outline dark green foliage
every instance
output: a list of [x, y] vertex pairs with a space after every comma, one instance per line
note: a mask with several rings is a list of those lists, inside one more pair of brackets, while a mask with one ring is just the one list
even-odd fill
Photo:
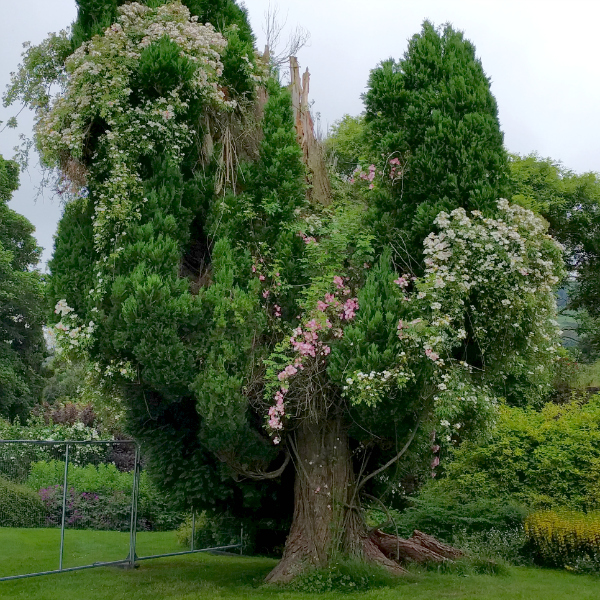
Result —
[[93, 234], [92, 217], [94, 213], [94, 206], [91, 200], [83, 198], [78, 198], [66, 204], [58, 226], [53, 254], [48, 266], [51, 273], [46, 289], [47, 302], [52, 321], [58, 321], [59, 317], [54, 315], [53, 310], [56, 303], [68, 293], [70, 305], [77, 313], [81, 313], [87, 306], [89, 299], [88, 291], [93, 287], [93, 266], [95, 259], [95, 254], [93, 246]]
[[73, 47], [76, 48], [96, 35], [100, 34], [116, 20], [118, 6], [125, 4], [126, 0], [76, 0], [78, 11], [77, 19], [72, 26], [72, 33]]
[[223, 79], [226, 86], [227, 93], [232, 97], [249, 99], [253, 97], [254, 91], [254, 83], [248, 74], [248, 67], [250, 61], [254, 62], [254, 55], [253, 42], [245, 40], [242, 32], [237, 27], [224, 32], [227, 39], [227, 47], [221, 56], [221, 60], [223, 64]]
[[[18, 189], [19, 183], [18, 170], [18, 166], [16, 162], [3, 160], [0, 163], [0, 201], [6, 202], [10, 199], [12, 192]], [[0, 224], [4, 225], [4, 219], [0, 223]]]
[[460, 530], [481, 531], [488, 529], [507, 529], [520, 523], [527, 512], [533, 509], [553, 507], [567, 507], [580, 510], [596, 510], [600, 503], [600, 396], [595, 396], [587, 403], [576, 402], [560, 406], [549, 402], [540, 413], [532, 409], [502, 407], [496, 429], [488, 439], [475, 442], [467, 441], [457, 448], [447, 464], [445, 478], [426, 484], [416, 497], [414, 505], [402, 514], [399, 525], [406, 534], [416, 528], [450, 539], [452, 534]]
[[[249, 250], [256, 258], [276, 259], [281, 277], [289, 284], [300, 284], [303, 280], [299, 260], [304, 250], [304, 243], [296, 234], [295, 226], [296, 212], [306, 205], [304, 177], [305, 173], [301, 151], [296, 141], [291, 104], [290, 93], [271, 80], [268, 87], [269, 97], [264, 109], [263, 134], [260, 144], [258, 159], [252, 162], [245, 162], [240, 165], [238, 180], [241, 193], [228, 195], [221, 201], [213, 201], [209, 210], [206, 227], [209, 234], [228, 238], [233, 246], [243, 247], [246, 254], [236, 256], [235, 277], [246, 285], [251, 272]], [[296, 310], [294, 300], [282, 296], [280, 303], [286, 312]]]
[[[397, 276], [390, 265], [390, 251], [385, 251], [376, 265], [369, 271], [364, 286], [359, 290], [358, 299], [360, 308], [354, 321], [345, 328], [343, 337], [332, 349], [328, 372], [332, 380], [343, 386], [347, 377], [353, 377], [356, 372], [383, 371], [397, 362], [402, 346], [397, 334], [398, 321], [407, 316], [400, 289], [393, 281]], [[376, 408], [365, 404], [352, 407], [353, 421], [360, 425], [353, 428], [353, 434], [360, 440], [369, 431], [378, 431], [384, 437], [404, 439], [408, 429], [415, 422], [411, 416], [411, 405], [415, 404], [408, 395], [395, 387], [381, 399]], [[388, 448], [390, 457], [398, 451], [393, 445]], [[418, 395], [414, 394], [414, 401], [418, 400]]]
[[576, 174], [555, 161], [533, 154], [522, 157], [513, 154], [510, 163], [510, 193], [513, 201], [540, 213], [550, 222], [550, 233], [565, 246], [566, 260], [572, 270], [577, 273], [574, 283], [569, 288], [568, 309], [582, 310], [577, 316], [580, 332], [583, 336], [581, 349], [586, 355], [596, 356], [600, 349], [600, 327], [597, 322], [600, 317], [600, 287], [598, 283], [600, 276], [600, 176], [596, 173]]
[[4, 252], [10, 252], [12, 256], [10, 260], [12, 268], [19, 271], [24, 271], [38, 263], [41, 252], [32, 234], [35, 230], [33, 226], [25, 217], [10, 209], [7, 205], [11, 198], [12, 194], [19, 187], [18, 165], [12, 161], [5, 160], [0, 155], [0, 243]]
[[[137, 374], [135, 382], [117, 377], [128, 408], [130, 432], [144, 444], [149, 468], [157, 475], [157, 482], [180, 506], [224, 510], [235, 516], [249, 512], [258, 518], [273, 517], [272, 498], [279, 498], [276, 512], [284, 523], [291, 507], [280, 483], [235, 482], [230, 469], [220, 457], [239, 457], [240, 464], [267, 466], [278, 454], [262, 430], [262, 419], [249, 407], [242, 387], [249, 372], [258, 366], [268, 347], [264, 334], [266, 318], [257, 278], [250, 279], [252, 260], [249, 249], [258, 254], [272, 244], [281, 257], [281, 275], [289, 281], [298, 276], [296, 260], [304, 245], [289, 226], [305, 199], [301, 153], [294, 136], [290, 94], [273, 83], [265, 110], [264, 131], [256, 162], [243, 166], [238, 177], [243, 194], [215, 195], [215, 163], [198, 172], [187, 159], [179, 169], [160, 156], [144, 161], [144, 195], [147, 199], [140, 219], [128, 229], [122, 252], [111, 258], [114, 277], [97, 313], [91, 313], [92, 268], [86, 266], [94, 260], [92, 218], [95, 183], [90, 181], [90, 200], [79, 199], [67, 207], [59, 229], [52, 269], [51, 302], [72, 296], [74, 307], [85, 320], [92, 319], [99, 325], [91, 355], [105, 365], [116, 359], [131, 362]], [[166, 59], [170, 50], [162, 41], [149, 49], [147, 67], [139, 77], [144, 96], [154, 89], [151, 55]], [[198, 155], [198, 148], [190, 148], [189, 156]], [[185, 65], [173, 71], [178, 78]], [[250, 244], [242, 251], [241, 239]], [[232, 210], [221, 211], [230, 202]]]
[[410, 536], [415, 529], [426, 532], [451, 543], [454, 535], [460, 532], [471, 534], [493, 530], [505, 530], [521, 526], [528, 513], [527, 509], [513, 499], [499, 499], [497, 488], [491, 494], [490, 485], [484, 476], [480, 477], [475, 475], [471, 478], [465, 478], [458, 481], [451, 479], [445, 479], [425, 485], [414, 500], [412, 506], [399, 515], [396, 522], [401, 536]]
[[402, 60], [387, 60], [371, 73], [365, 97], [367, 132], [374, 155], [385, 169], [390, 158], [399, 157], [404, 171], [402, 182], [393, 187], [391, 194], [379, 193], [375, 198], [382, 224], [388, 236], [400, 236], [407, 245], [405, 253], [420, 263], [422, 241], [431, 230], [434, 218], [442, 210], [449, 211], [460, 206], [468, 210], [494, 211], [496, 200], [505, 193], [507, 159], [499, 124], [496, 102], [490, 90], [490, 82], [475, 54], [475, 47], [449, 25], [437, 30], [429, 21], [424, 22], [421, 34], [414, 35]]
[[346, 176], [350, 176], [361, 160], [365, 151], [365, 124], [363, 116], [353, 117], [349, 115], [345, 115], [342, 119], [334, 123], [324, 143], [327, 154], [330, 162], [335, 164], [335, 171]]
[[241, 7], [236, 0], [182, 0], [182, 3], [188, 7], [192, 15], [197, 15], [200, 22], [207, 23], [211, 23], [217, 30], [222, 31], [233, 25], [237, 29], [239, 38], [243, 43], [252, 46], [254, 42], [254, 36], [251, 29], [246, 8], [242, 5]]
[[[197, 514], [195, 520], [195, 548], [205, 548], [223, 546], [239, 543], [243, 527], [243, 555], [269, 555], [280, 556], [288, 531], [289, 524], [285, 521], [266, 518], [258, 520], [246, 517], [242, 518], [215, 511], [204, 511]], [[192, 519], [189, 515], [177, 531], [177, 539], [184, 548], [189, 548], [191, 543], [192, 525]]]
[[[211, 23], [218, 31], [223, 31], [232, 26], [236, 26], [238, 38], [245, 44], [252, 48], [254, 40], [245, 8], [238, 6], [235, 0], [183, 0], [182, 3], [187, 6], [193, 16], [198, 16], [201, 23]], [[72, 28], [73, 47], [76, 48], [95, 35], [100, 34], [116, 20], [118, 14], [117, 8], [130, 0], [76, 0], [78, 11], [78, 16]], [[169, 0], [140, 0], [140, 3], [153, 7], [164, 4]]]
[[391, 574], [379, 565], [358, 560], [340, 559], [324, 569], [309, 570], [295, 578], [290, 586], [293, 589], [301, 592], [314, 594], [330, 592], [341, 592], [345, 594], [373, 589], [395, 586], [398, 582], [398, 578]]
[[305, 190], [303, 178], [305, 172], [300, 149], [296, 142], [290, 93], [271, 80], [268, 88], [269, 98], [264, 108], [263, 131], [258, 160], [241, 165], [239, 183], [243, 190], [243, 195], [233, 195], [226, 197], [227, 213], [222, 215], [223, 208], [218, 204], [214, 204], [209, 221], [210, 228], [216, 232], [217, 227], [232, 239], [253, 243], [257, 249], [260, 244], [276, 245], [278, 236], [287, 234], [286, 228], [295, 218], [294, 211], [305, 205]]
[[132, 89], [142, 97], [154, 99], [162, 97], [167, 97], [169, 92], [179, 86], [185, 85], [193, 76], [196, 70], [197, 66], [185, 56], [181, 56], [181, 51], [178, 45], [166, 36], [151, 44], [141, 52], [137, 73], [133, 76]]
[[38, 526], [43, 523], [45, 514], [44, 507], [37, 492], [24, 485], [17, 484], [0, 477], [0, 527], [31, 527]]
[[45, 348], [42, 329], [43, 317], [43, 298], [39, 272], [30, 270], [38, 263], [41, 250], [32, 235], [34, 228], [28, 220], [8, 207], [11, 194], [18, 186], [18, 171], [15, 164], [0, 157], [0, 415], [12, 419], [17, 417], [25, 418], [32, 406], [37, 402], [42, 383], [39, 373], [44, 356]]

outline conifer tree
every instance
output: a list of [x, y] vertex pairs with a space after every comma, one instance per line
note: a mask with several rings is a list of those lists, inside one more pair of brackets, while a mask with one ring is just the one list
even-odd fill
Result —
[[[382, 220], [398, 218], [403, 205], [394, 185], [400, 160], [386, 159], [385, 176], [377, 186], [343, 188], [330, 206], [311, 205], [289, 92], [280, 86], [256, 53], [246, 54], [242, 28], [228, 26], [228, 16], [241, 14], [233, 2], [218, 3], [225, 27], [201, 26], [192, 12], [205, 3], [151, 2], [118, 5], [115, 22], [65, 59], [62, 95], [42, 102], [35, 136], [43, 160], [70, 183], [72, 198], [59, 229], [51, 269], [58, 337], [65, 350], [89, 353], [102, 376], [119, 387], [127, 405], [131, 431], [143, 443], [149, 464], [164, 488], [183, 504], [291, 524], [282, 560], [269, 576], [270, 581], [288, 581], [304, 568], [329, 566], [340, 553], [376, 563], [397, 574], [404, 572], [395, 560], [399, 542], [367, 529], [360, 501], [380, 494], [413, 439], [429, 454], [445, 450], [488, 427], [509, 377], [539, 392], [548, 377], [555, 348], [552, 290], [561, 274], [560, 252], [534, 214], [493, 199], [496, 187], [470, 184], [466, 179], [482, 173], [459, 161], [449, 164], [466, 191], [458, 198], [449, 178], [443, 206], [459, 209], [432, 215], [419, 246], [428, 269], [414, 275], [396, 271], [393, 253], [366, 220], [376, 196]], [[11, 91], [16, 98], [41, 93], [40, 53], [55, 61], [51, 42], [28, 53]], [[393, 156], [420, 155], [421, 165], [438, 158], [404, 142], [393, 117], [378, 124]], [[436, 198], [424, 198], [428, 183], [415, 178], [412, 211]], [[443, 560], [454, 551], [439, 545], [436, 553], [427, 553], [415, 538], [409, 545], [418, 555]], [[465, 97], [481, 98], [481, 79], [464, 77]], [[470, 153], [472, 140], [458, 136], [451, 157]], [[484, 202], [499, 218], [491, 220], [461, 207], [473, 208]], [[493, 157], [498, 136], [483, 136], [477, 143]], [[381, 107], [397, 101], [394, 90], [380, 90]], [[463, 121], [477, 123], [486, 131], [489, 119], [468, 114]], [[540, 369], [528, 380], [531, 365], [522, 359], [525, 349]], [[378, 167], [372, 164], [364, 178], [373, 182]], [[485, 249], [470, 242], [475, 236], [486, 240]], [[226, 70], [228, 52], [237, 69]], [[501, 169], [489, 175], [500, 182]]]
[[503, 147], [503, 135], [500, 129], [496, 101], [490, 90], [490, 80], [486, 75], [471, 43], [449, 25], [439, 29], [426, 20], [420, 33], [413, 36], [401, 61], [389, 59], [372, 71], [365, 96], [366, 120], [373, 154], [380, 160], [400, 159], [401, 185], [394, 186], [392, 194], [378, 196], [377, 202], [387, 239], [400, 238], [405, 251], [415, 263], [421, 263], [420, 254], [422, 241], [432, 229], [433, 220], [441, 210], [448, 211], [461, 207], [467, 210], [480, 210], [487, 214], [494, 213], [496, 199], [506, 194], [507, 168], [507, 155]]

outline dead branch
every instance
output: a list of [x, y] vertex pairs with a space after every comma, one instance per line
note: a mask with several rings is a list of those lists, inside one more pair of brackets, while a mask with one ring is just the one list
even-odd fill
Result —
[[278, 469], [269, 472], [259, 471], [251, 471], [244, 468], [239, 465], [230, 465], [231, 468], [239, 475], [246, 478], [254, 480], [266, 480], [275, 479], [282, 474], [289, 463], [291, 458], [290, 453], [286, 451], [284, 462]]
[[279, 8], [276, 4], [273, 8], [270, 3], [264, 15], [263, 32], [265, 36], [268, 50], [266, 54], [271, 65], [276, 68], [286, 67], [291, 56], [296, 56], [299, 51], [306, 45], [310, 39], [310, 32], [301, 26], [297, 26], [290, 33], [286, 42], [282, 46], [282, 34], [287, 24], [287, 15], [281, 23], [280, 18]]

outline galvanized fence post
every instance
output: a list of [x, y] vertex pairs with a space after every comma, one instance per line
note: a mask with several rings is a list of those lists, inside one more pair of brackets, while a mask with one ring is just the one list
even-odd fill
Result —
[[140, 447], [136, 442], [135, 447], [135, 452], [133, 478], [132, 491], [131, 517], [130, 528], [130, 545], [128, 561], [131, 568], [135, 566], [136, 554], [137, 520], [138, 499], [140, 468]]
[[59, 570], [63, 569], [64, 536], [65, 531], [66, 513], [66, 503], [67, 493], [68, 475], [69, 453], [69, 445], [67, 442], [65, 453], [65, 464], [63, 484], [63, 496], [62, 509], [61, 530], [60, 549], [59, 566]]
[[196, 514], [194, 509], [192, 512], [192, 523], [191, 544], [191, 551], [194, 551], [195, 537], [195, 518]]

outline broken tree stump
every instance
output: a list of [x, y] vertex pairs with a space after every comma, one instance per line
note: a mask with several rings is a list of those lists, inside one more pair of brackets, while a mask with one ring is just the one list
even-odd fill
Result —
[[315, 135], [314, 124], [310, 111], [308, 98], [310, 79], [310, 74], [307, 68], [301, 79], [299, 69], [299, 65], [296, 57], [290, 57], [290, 73], [291, 81], [290, 86], [297, 138], [298, 142], [302, 149], [304, 161], [307, 168], [307, 199], [313, 204], [317, 203], [327, 206], [332, 202], [332, 195], [322, 145]]

